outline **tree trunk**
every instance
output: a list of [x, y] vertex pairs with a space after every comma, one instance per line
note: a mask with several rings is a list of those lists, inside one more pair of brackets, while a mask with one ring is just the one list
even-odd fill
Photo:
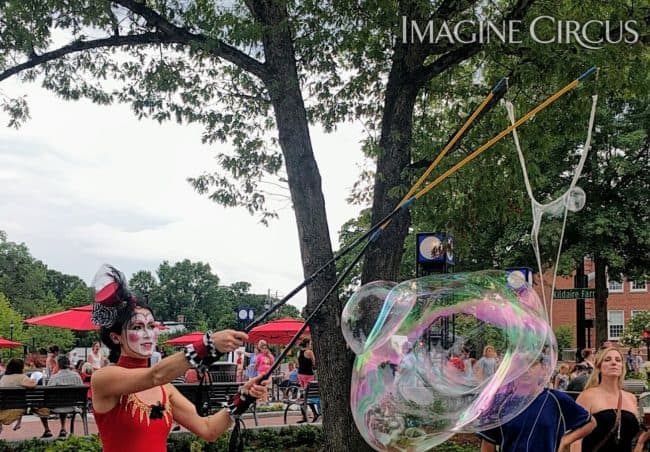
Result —
[[607, 287], [606, 266], [606, 262], [604, 258], [596, 256], [594, 260], [595, 270], [595, 307], [596, 349], [609, 338], [608, 330], [607, 311]]
[[[410, 150], [412, 134], [413, 111], [419, 87], [409, 81], [407, 65], [396, 57], [388, 79], [382, 123], [382, 130], [379, 145], [380, 150], [377, 163], [371, 219], [373, 225], [390, 213], [397, 205], [404, 194], [391, 193], [397, 186], [410, 186], [403, 176], [403, 172], [410, 162]], [[375, 242], [367, 250], [362, 272], [362, 283], [381, 279], [397, 280], [403, 252], [403, 246], [410, 222], [410, 214], [406, 211], [396, 215], [391, 223]]]
[[[305, 277], [309, 276], [333, 256], [319, 171], [312, 150], [307, 117], [299, 82], [291, 34], [286, 25], [288, 21], [284, 9], [273, 2], [251, 2], [250, 7], [259, 18], [269, 24], [263, 40], [266, 64], [269, 76], [265, 81], [273, 105], [278, 128], [280, 145], [283, 153], [298, 231], [303, 270]], [[353, 354], [346, 347], [339, 327], [339, 315], [343, 307], [335, 292], [329, 299], [310, 324], [318, 368], [326, 446], [327, 451], [372, 451], [359, 433], [353, 420], [349, 402]], [[336, 281], [335, 267], [331, 266], [308, 287], [305, 314], [309, 314]]]

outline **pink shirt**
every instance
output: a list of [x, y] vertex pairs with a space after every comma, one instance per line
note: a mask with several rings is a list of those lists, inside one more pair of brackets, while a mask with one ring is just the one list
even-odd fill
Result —
[[266, 373], [271, 367], [273, 363], [274, 358], [272, 354], [268, 353], [260, 353], [256, 355], [256, 367], [258, 371], [257, 375], [262, 375]]

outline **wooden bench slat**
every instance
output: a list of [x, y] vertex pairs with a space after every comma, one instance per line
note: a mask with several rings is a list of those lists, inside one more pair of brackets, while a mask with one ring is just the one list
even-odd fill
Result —
[[[88, 405], [87, 394], [88, 388], [84, 386], [37, 386], [33, 388], [0, 388], [0, 409], [13, 409], [20, 408], [25, 409], [29, 408], [36, 409], [45, 408], [52, 409], [72, 407], [79, 409], [84, 429], [84, 434], [88, 436], [88, 428], [87, 417]], [[74, 423], [72, 423], [71, 432], [73, 427]]]

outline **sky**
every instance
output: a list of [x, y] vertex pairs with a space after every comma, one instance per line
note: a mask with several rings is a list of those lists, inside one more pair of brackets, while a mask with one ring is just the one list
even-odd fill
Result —
[[[293, 211], [286, 201], [280, 204], [279, 217], [266, 228], [243, 208], [224, 208], [195, 192], [185, 179], [219, 167], [214, 156], [224, 150], [224, 144], [202, 145], [200, 127], [169, 122], [161, 124], [151, 120], [138, 120], [127, 105], [97, 106], [88, 101], [64, 101], [35, 84], [22, 84], [13, 78], [0, 83], [0, 91], [10, 96], [26, 94], [32, 117], [18, 130], [6, 127], [8, 117], [0, 112], [0, 227], [12, 242], [24, 242], [34, 257], [56, 271], [79, 276], [88, 283], [102, 263], [110, 263], [129, 275], [138, 270], [154, 271], [163, 260], [175, 262], [185, 259], [208, 262], [224, 286], [239, 281], [251, 282], [253, 293], [286, 294], [303, 280], [296, 226]], [[337, 233], [342, 224], [358, 214], [360, 207], [347, 204], [345, 200], [364, 163], [360, 142], [362, 133], [360, 124], [344, 124], [334, 133], [326, 134], [319, 128], [311, 128], [312, 144], [321, 173], [332, 243], [338, 245]], [[293, 304], [302, 308], [306, 298], [303, 292], [294, 298]]]

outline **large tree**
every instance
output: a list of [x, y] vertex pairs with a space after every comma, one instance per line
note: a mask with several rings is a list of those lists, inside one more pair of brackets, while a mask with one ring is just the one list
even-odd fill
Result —
[[[399, 36], [400, 16], [440, 22], [447, 19], [480, 18], [501, 19], [522, 17], [533, 1], [505, 1], [496, 3], [443, 1], [435, 3], [415, 0], [323, 3], [258, 0], [220, 6], [206, 0], [190, 2], [121, 0], [113, 2], [53, 1], [34, 2], [12, 1], [2, 4], [3, 21], [0, 30], [5, 53], [0, 61], [0, 80], [17, 74], [31, 81], [42, 73], [44, 86], [69, 99], [88, 97], [99, 103], [129, 102], [137, 115], [204, 123], [206, 141], [232, 139], [236, 155], [219, 155], [225, 173], [207, 173], [192, 180], [198, 190], [227, 205], [242, 205], [266, 219], [275, 213], [269, 210], [259, 186], [265, 174], [276, 174], [283, 168], [290, 190], [299, 235], [304, 275], [309, 275], [332, 256], [320, 180], [309, 137], [308, 118], [312, 116], [333, 126], [338, 119], [352, 115], [367, 118], [370, 125], [381, 127], [380, 137], [367, 146], [379, 158], [371, 219], [375, 221], [394, 206], [406, 180], [404, 172], [411, 162], [413, 111], [420, 94], [441, 75], [484, 50], [480, 44], [442, 45], [398, 42], [388, 46], [381, 41], [390, 35]], [[326, 365], [320, 367], [328, 447], [335, 450], [348, 450], [366, 447], [353, 426], [347, 405], [351, 359], [335, 326], [341, 306], [333, 298], [313, 324], [316, 354]], [[396, 277], [409, 218], [399, 218], [372, 251], [365, 268], [364, 279]], [[308, 313], [334, 282], [334, 271], [331, 267], [308, 290]], [[18, 121], [24, 119], [25, 106], [20, 97], [4, 98], [4, 108]], [[51, 39], [54, 28], [64, 29], [71, 37], [68, 44], [55, 48]], [[302, 91], [316, 93], [313, 108], [305, 104]], [[106, 88], [106, 77], [123, 83], [117, 88]], [[276, 127], [278, 136], [268, 142], [266, 132]], [[352, 72], [349, 80], [338, 73], [341, 68]], [[341, 52], [344, 60], [333, 58]]]
[[[42, 84], [67, 99], [87, 97], [98, 103], [129, 102], [138, 116], [150, 116], [162, 121], [173, 117], [178, 120], [205, 124], [205, 141], [232, 139], [236, 155], [220, 155], [220, 163], [227, 172], [218, 174], [207, 173], [191, 181], [198, 190], [227, 205], [244, 205], [252, 212], [261, 211], [265, 219], [274, 214], [267, 210], [264, 197], [257, 188], [265, 173], [277, 174], [283, 163], [294, 209], [305, 276], [313, 274], [332, 254], [319, 172], [313, 155], [294, 42], [296, 38], [292, 17], [299, 5], [281, 1], [250, 1], [219, 6], [210, 1], [180, 2], [120, 0], [113, 2], [75, 1], [5, 2], [0, 7], [3, 20], [0, 28], [3, 56], [0, 60], [0, 81], [17, 74], [29, 81], [42, 74]], [[312, 329], [320, 359], [330, 364], [320, 368], [326, 426], [331, 447], [338, 450], [362, 447], [363, 442], [353, 426], [346, 402], [348, 385], [340, 383], [340, 375], [349, 382], [349, 364], [343, 342], [334, 327], [338, 311], [334, 307], [325, 310]], [[334, 269], [330, 268], [307, 289], [308, 307], [323, 296], [335, 279]], [[26, 106], [19, 96], [12, 98], [3, 97], [3, 106], [17, 122], [26, 118]], [[56, 46], [52, 40], [55, 29], [64, 30], [70, 39], [65, 45]], [[123, 82], [118, 89], [105, 88], [105, 78]], [[277, 127], [277, 137], [268, 144], [265, 133], [272, 127]], [[278, 143], [283, 155], [278, 153], [273, 143]], [[124, 51], [116, 56], [117, 47]]]

